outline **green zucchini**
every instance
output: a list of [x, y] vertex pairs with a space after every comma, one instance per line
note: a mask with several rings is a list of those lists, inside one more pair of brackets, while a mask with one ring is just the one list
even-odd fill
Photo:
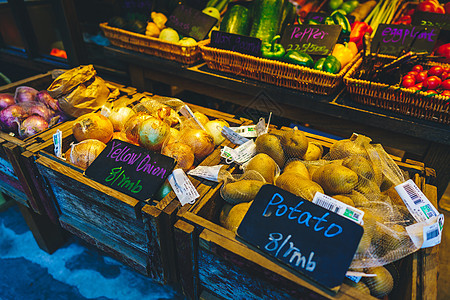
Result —
[[273, 38], [273, 37], [279, 33], [280, 25], [280, 20], [282, 17], [284, 0], [261, 0], [258, 8], [254, 12], [252, 24], [250, 32], [250, 37], [260, 38], [264, 44], [264, 42], [270, 42]]
[[218, 12], [221, 12], [222, 13], [225, 9], [231, 0], [220, 0], [214, 7], [220, 11]]
[[223, 18], [220, 25], [220, 31], [224, 31], [230, 33], [244, 35], [248, 35], [249, 31], [249, 12], [247, 8], [241, 5], [234, 5], [232, 8], [228, 9]]
[[215, 7], [219, 1], [220, 0], [209, 0], [206, 5], [205, 7]]

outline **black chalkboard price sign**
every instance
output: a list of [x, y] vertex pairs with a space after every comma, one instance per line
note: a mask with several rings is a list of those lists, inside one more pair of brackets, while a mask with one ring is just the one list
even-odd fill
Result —
[[85, 171], [86, 176], [104, 185], [142, 201], [151, 198], [160, 188], [164, 182], [172, 172], [175, 165], [175, 160], [171, 158], [122, 141], [115, 139], [107, 143], [107, 146]]
[[238, 236], [250, 245], [255, 246], [268, 256], [277, 260], [295, 272], [302, 274], [331, 290], [337, 292], [345, 277], [363, 233], [363, 228], [358, 224], [302, 198], [294, 195], [282, 189], [272, 185], [264, 185], [260, 190], [240, 225], [237, 231]]
[[209, 33], [213, 26], [217, 23], [217, 19], [210, 16], [197, 9], [182, 4], [177, 6], [166, 22], [166, 26], [175, 29], [179, 33], [186, 36], [189, 36], [197, 40], [197, 41], [204, 40]]
[[210, 46], [221, 49], [235, 51], [243, 54], [247, 54], [256, 56], [260, 56], [261, 52], [261, 45], [262, 43], [260, 39], [241, 35], [235, 34], [219, 31], [213, 31], [211, 34], [211, 41]]
[[438, 38], [440, 32], [438, 28], [419, 26], [413, 26], [397, 24], [380, 24], [378, 27], [371, 44], [371, 52], [374, 53], [379, 49], [378, 53], [383, 54], [397, 56], [401, 55], [404, 51], [423, 52], [431, 53]]
[[413, 15], [412, 18], [412, 24], [415, 25], [432, 27], [436, 27], [442, 30], [449, 31], [450, 31], [450, 14], [443, 14], [435, 13], [420, 11], [416, 10]]
[[327, 55], [331, 53], [338, 39], [342, 27], [338, 25], [291, 25], [286, 27], [280, 43], [285, 47], [286, 51], [293, 49], [305, 52], [311, 55]]

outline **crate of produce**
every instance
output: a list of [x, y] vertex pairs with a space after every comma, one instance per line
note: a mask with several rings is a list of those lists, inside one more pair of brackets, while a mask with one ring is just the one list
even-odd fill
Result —
[[[450, 124], [450, 111], [449, 98], [448, 94], [443, 93], [439, 94], [429, 93], [413, 87], [405, 88], [399, 84], [395, 85], [391, 85], [364, 80], [358, 78], [357, 74], [364, 59], [360, 58], [345, 76], [344, 81], [352, 99], [357, 102], [409, 116], [432, 121], [444, 124]], [[429, 61], [423, 64], [424, 69], [428, 69], [434, 66], [440, 66], [448, 69], [450, 65]], [[379, 55], [379, 64], [383, 65], [391, 62], [394, 58], [390, 56]]]
[[201, 58], [201, 52], [199, 46], [208, 42], [206, 41], [201, 41], [196, 44], [198, 45], [189, 46], [185, 46], [175, 43], [168, 42], [160, 39], [114, 27], [108, 26], [108, 23], [101, 23], [100, 27], [112, 45], [130, 50], [155, 56], [189, 65], [198, 62]]
[[203, 58], [210, 69], [225, 72], [268, 83], [301, 91], [328, 95], [336, 92], [343, 82], [344, 76], [358, 58], [357, 54], [350, 63], [349, 63], [336, 74], [333, 74], [313, 69], [306, 67], [269, 59], [243, 54], [237, 52], [210, 47], [208, 43], [200, 46]]
[[[180, 279], [185, 295], [191, 299], [197, 299], [209, 295], [225, 299], [233, 298], [252, 299], [268, 298], [281, 299], [377, 299], [373, 295], [367, 294], [368, 289], [345, 281], [336, 296], [305, 277], [296, 275], [256, 248], [248, 245], [231, 230], [226, 229], [221, 222], [225, 217], [220, 213], [226, 203], [220, 185], [211, 190], [176, 222], [174, 231], [176, 243], [177, 259], [180, 270]], [[425, 298], [436, 299], [436, 293], [438, 246], [417, 251], [390, 264], [388, 269], [393, 275], [392, 291], [385, 299], [420, 299]], [[427, 177], [432, 174], [432, 170], [425, 167], [422, 163], [408, 160], [403, 162], [399, 157], [390, 156], [403, 171], [407, 172], [433, 204], [437, 204], [436, 188], [425, 183]], [[326, 154], [336, 141], [322, 136], [305, 133], [309, 141], [323, 148]]]
[[[52, 125], [52, 121], [48, 121], [50, 128], [37, 132], [33, 132], [29, 133], [25, 131], [25, 136], [17, 132], [11, 135], [8, 128], [0, 132], [0, 138], [2, 142], [0, 148], [2, 167], [1, 178], [2, 191], [17, 201], [31, 209], [37, 213], [49, 216], [53, 221], [57, 223], [54, 212], [47, 202], [43, 195], [39, 177], [34, 161], [23, 156], [21, 154], [25, 152], [30, 152], [29, 157], [53, 143], [53, 135], [58, 129], [64, 134], [71, 130], [70, 116], [64, 115], [64, 121]], [[11, 84], [4, 86], [0, 89], [0, 93], [5, 93], [14, 95], [14, 92], [23, 87], [29, 87], [40, 93], [44, 93], [54, 80], [52, 76], [53, 72], [56, 78], [62, 72], [53, 71], [39, 75]], [[112, 89], [117, 89], [121, 94], [126, 95], [136, 93], [135, 89], [131, 88], [126, 89], [123, 85], [107, 82], [106, 84]], [[33, 106], [29, 109], [29, 115], [35, 115], [40, 112], [48, 113], [40, 103], [32, 102], [40, 110], [36, 113]], [[25, 102], [15, 103], [18, 105], [25, 104]]]
[[[165, 283], [175, 280], [176, 275], [171, 272], [170, 267], [174, 259], [173, 255], [174, 251], [167, 247], [171, 229], [165, 220], [171, 216], [163, 215], [162, 211], [169, 203], [179, 203], [173, 191], [161, 199], [156, 196], [152, 199], [141, 201], [88, 178], [83, 175], [84, 169], [69, 162], [56, 157], [53, 153], [53, 145], [41, 151], [36, 159], [38, 169], [47, 183], [47, 191], [58, 209], [60, 222], [63, 228], [92, 244], [135, 270], [160, 282]], [[243, 121], [226, 114], [202, 107], [188, 104], [196, 114], [201, 113], [211, 119], [221, 118], [226, 120], [230, 126], [240, 126]], [[69, 135], [63, 139], [63, 150], [66, 151], [74, 140], [74, 135]], [[148, 94], [134, 94], [131, 104], [142, 102], [141, 98], [148, 99]], [[211, 160], [211, 155], [216, 155], [218, 151], [214, 151], [198, 163], [207, 165]], [[197, 189], [204, 194], [210, 187], [198, 187], [201, 183], [196, 183]]]

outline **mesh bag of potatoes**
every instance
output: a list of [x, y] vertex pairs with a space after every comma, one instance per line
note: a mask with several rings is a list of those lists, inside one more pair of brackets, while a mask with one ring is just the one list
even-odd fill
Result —
[[[418, 250], [404, 228], [416, 222], [393, 187], [408, 180], [407, 175], [402, 172], [381, 145], [373, 145], [368, 137], [361, 135], [355, 135], [348, 139], [335, 142], [324, 156], [324, 148], [319, 144], [308, 140], [303, 132], [295, 128], [288, 130], [275, 130], [259, 136], [255, 141], [257, 154], [243, 166], [245, 173], [258, 172], [264, 179], [264, 184], [273, 184], [312, 202], [317, 191], [364, 212], [363, 221], [364, 233], [351, 265], [352, 270], [364, 271], [368, 268], [380, 267], [400, 259]], [[239, 181], [226, 180], [220, 193], [228, 205], [251, 202], [262, 184], [252, 186], [251, 181], [241, 177]], [[229, 193], [238, 197], [230, 199]]]

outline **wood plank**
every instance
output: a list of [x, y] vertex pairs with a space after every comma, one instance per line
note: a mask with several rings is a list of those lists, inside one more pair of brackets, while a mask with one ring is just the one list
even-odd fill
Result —
[[198, 244], [198, 237], [195, 231], [195, 227], [187, 223], [182, 220], [178, 220], [174, 226], [174, 233], [176, 244], [176, 254], [181, 286], [182, 286], [184, 295], [189, 299], [198, 299], [199, 288], [197, 264]]
[[51, 75], [51, 71], [50, 71], [43, 74], [40, 74], [17, 81], [6, 85], [0, 86], [0, 93], [14, 93], [16, 88], [20, 86], [31, 86], [35, 88], [36, 89], [44, 89], [48, 87], [51, 83], [53, 80]]
[[54, 224], [47, 216], [38, 214], [31, 209], [25, 206], [20, 203], [17, 203], [21, 213], [25, 220], [37, 243], [40, 248], [50, 254], [51, 254], [55, 251], [61, 247], [66, 243], [68, 238], [67, 233], [62, 230], [60, 224]]

